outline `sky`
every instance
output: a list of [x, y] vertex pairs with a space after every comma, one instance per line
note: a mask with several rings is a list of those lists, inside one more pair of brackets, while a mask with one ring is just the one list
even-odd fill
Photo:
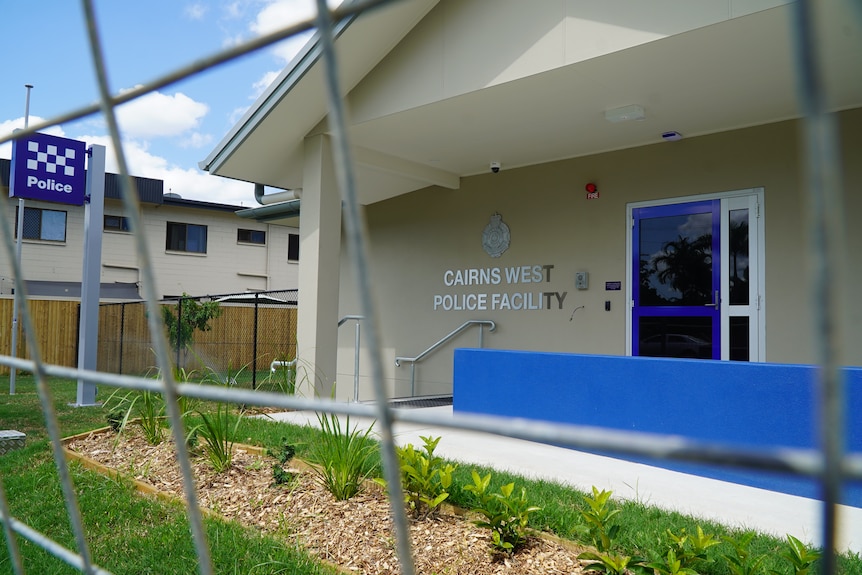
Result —
[[[119, 107], [116, 112], [131, 175], [164, 180], [164, 190], [189, 199], [251, 207], [255, 205], [252, 184], [209, 175], [198, 167], [308, 39], [308, 34], [282, 42]], [[105, 58], [110, 91], [113, 95], [150, 81], [199, 58], [308, 17], [314, 14], [314, 0], [93, 0]], [[70, 0], [0, 0], [0, 53], [4, 54], [0, 74], [0, 137], [24, 126], [28, 84], [33, 85], [29, 99], [29, 125], [98, 101], [98, 88], [89, 50], [81, 2]], [[119, 171], [103, 117], [99, 115], [47, 129], [47, 133], [106, 146], [107, 172]], [[0, 158], [11, 158], [11, 143], [0, 145]]]

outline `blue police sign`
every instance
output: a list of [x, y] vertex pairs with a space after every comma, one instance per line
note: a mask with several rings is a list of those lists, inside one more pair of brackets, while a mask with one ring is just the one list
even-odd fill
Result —
[[14, 197], [77, 205], [83, 205], [86, 189], [85, 154], [86, 156], [85, 142], [44, 134], [36, 133], [28, 137], [14, 141], [13, 145], [10, 176], [10, 197]]

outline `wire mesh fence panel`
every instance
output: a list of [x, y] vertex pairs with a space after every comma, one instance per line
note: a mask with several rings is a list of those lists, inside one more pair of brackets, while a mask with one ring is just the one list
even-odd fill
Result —
[[[3, 356], [3, 365], [34, 372], [72, 534], [63, 546], [45, 534], [36, 532], [10, 516], [4, 488], [0, 483], [0, 507], [7, 539], [24, 538], [84, 573], [104, 573], [91, 558], [76, 493], [62, 450], [62, 444], [46, 378], [53, 376], [77, 378], [114, 387], [158, 392], [163, 395], [181, 473], [187, 512], [200, 574], [213, 573], [210, 545], [204, 530], [178, 404], [180, 396], [235, 403], [374, 417], [381, 432], [381, 449], [392, 508], [396, 547], [403, 574], [413, 574], [413, 563], [395, 453], [393, 423], [398, 420], [468, 429], [556, 444], [657, 457], [777, 470], [820, 478], [826, 487], [825, 514], [827, 556], [823, 572], [834, 574], [834, 513], [838, 502], [832, 488], [846, 477], [862, 478], [862, 466], [858, 459], [846, 458], [828, 437], [822, 453], [788, 451], [767, 456], [720, 449], [694, 441], [572, 428], [545, 423], [464, 416], [450, 420], [422, 414], [393, 411], [385, 402], [379, 344], [377, 339], [367, 263], [364, 258], [365, 238], [360, 224], [339, 86], [334, 67], [333, 21], [387, 1], [352, 2], [331, 14], [321, 0], [317, 17], [198, 62], [115, 98], [107, 93], [104, 67], [91, 2], [83, 2], [100, 90], [100, 107], [87, 107], [47, 122], [53, 125], [92, 114], [100, 109], [107, 118], [120, 158], [120, 173], [128, 175], [114, 115], [114, 106], [314, 26], [320, 28], [321, 54], [327, 65], [330, 122], [339, 181], [345, 197], [346, 238], [357, 267], [357, 283], [373, 365], [371, 369], [376, 401], [373, 405], [352, 404], [244, 388], [258, 388], [258, 375], [268, 372], [270, 362], [296, 357], [297, 294], [295, 290], [180, 299], [166, 304], [156, 301], [148, 248], [138, 232], [137, 245], [147, 302], [107, 305], [100, 311], [100, 362], [95, 372], [70, 368], [60, 356], [39, 353], [40, 348], [68, 350], [69, 313], [49, 305], [42, 316], [22, 305], [21, 310], [30, 360]], [[169, 315], [181, 326], [184, 315], [206, 304], [217, 304], [219, 313], [210, 317], [207, 329], [192, 330], [190, 336], [177, 327], [172, 336]], [[223, 382], [243, 385], [212, 386], [177, 383], [172, 372], [173, 365], [220, 374]], [[826, 334], [824, 397], [831, 399], [840, 383], [836, 380], [830, 346], [832, 334]], [[125, 177], [124, 201], [133, 229], [142, 229], [136, 219], [136, 200]], [[836, 409], [835, 401], [825, 401], [824, 431], [829, 433]], [[7, 546], [16, 573], [24, 571], [15, 542]], [[13, 241], [9, 221], [3, 220], [4, 246], [11, 255]], [[163, 376], [157, 380], [111, 374], [142, 374], [152, 366]], [[815, 153], [810, 154], [813, 172], [832, 168]], [[34, 337], [51, 325], [57, 337], [40, 342]], [[794, 27], [796, 36], [807, 38], [804, 13]], [[814, 121], [822, 112], [816, 101], [804, 111]], [[802, 74], [803, 93], [816, 81]], [[818, 245], [819, 254], [827, 261], [829, 243]], [[26, 297], [25, 284], [18, 278], [15, 291]], [[828, 282], [835, 270], [827, 266], [822, 275]], [[828, 228], [835, 216], [827, 216], [818, 224]], [[827, 140], [835, 136], [827, 130], [820, 135]], [[20, 138], [44, 125], [15, 135]], [[827, 305], [816, 313], [828, 316]], [[801, 11], [809, 3], [799, 1]]]
[[[297, 289], [260, 292], [184, 297], [164, 304], [161, 309], [175, 317], [174, 331], [181, 325], [187, 324], [187, 332], [179, 340], [169, 334], [173, 347], [174, 365], [182, 369], [189, 379], [208, 379], [233, 385], [240, 384], [254, 388], [269, 375], [272, 362], [278, 360], [288, 361], [296, 357], [296, 319], [298, 304]], [[101, 304], [99, 322], [99, 369], [108, 372], [135, 375], [152, 374], [156, 367], [152, 341], [148, 330], [145, 301]], [[200, 328], [190, 326], [197, 306], [209, 303], [215, 311]]]

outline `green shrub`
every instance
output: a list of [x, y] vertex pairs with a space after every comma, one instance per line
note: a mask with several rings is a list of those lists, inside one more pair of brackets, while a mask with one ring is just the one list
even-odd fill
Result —
[[611, 575], [626, 575], [631, 572], [644, 573], [651, 573], [648, 567], [643, 566], [640, 559], [625, 555], [609, 552], [601, 552], [597, 553], [589, 552], [583, 552], [577, 558], [590, 561], [592, 562], [583, 567], [585, 572], [596, 572], [607, 573]]
[[721, 543], [712, 534], [706, 534], [698, 524], [695, 534], [688, 534], [685, 528], [680, 529], [679, 534], [675, 534], [669, 528], [666, 532], [670, 542], [670, 548], [661, 552], [653, 552], [654, 557], [646, 566], [655, 570], [658, 575], [695, 574], [699, 572], [696, 568], [713, 561], [707, 557], [707, 549]]
[[747, 532], [737, 538], [727, 536], [721, 537], [725, 542], [731, 545], [734, 554], [725, 554], [726, 566], [733, 575], [761, 575], [765, 573], [762, 565], [766, 557], [765, 555], [760, 555], [756, 556], [752, 554], [749, 548], [751, 542], [755, 535], [753, 532]]
[[526, 541], [529, 514], [540, 509], [529, 504], [526, 498], [526, 489], [522, 487], [518, 494], [514, 494], [514, 482], [502, 486], [499, 492], [489, 492], [488, 488], [492, 474], [488, 473], [483, 478], [474, 470], [472, 474], [473, 484], [464, 486], [464, 489], [475, 494], [479, 505], [471, 510], [483, 515], [486, 519], [473, 522], [478, 526], [490, 529], [492, 533], [492, 545], [495, 551], [513, 555]]
[[586, 495], [584, 499], [588, 505], [588, 509], [579, 511], [587, 524], [587, 533], [594, 547], [600, 552], [610, 551], [614, 540], [621, 527], [617, 524], [611, 524], [611, 519], [620, 513], [619, 509], [612, 508], [609, 503], [612, 492], [604, 490], [600, 491], [592, 485], [592, 497]]
[[808, 575], [815, 572], [813, 566], [818, 559], [823, 555], [819, 550], [812, 549], [808, 547], [798, 539], [788, 534], [787, 536], [787, 547], [783, 553], [781, 553], [781, 557], [785, 559], [791, 564], [793, 571], [793, 575]]
[[400, 465], [402, 485], [405, 493], [405, 500], [414, 518], [422, 520], [437, 514], [440, 506], [449, 496], [448, 490], [452, 482], [452, 475], [457, 466], [446, 462], [440, 457], [433, 454], [440, 440], [440, 436], [434, 439], [430, 437], [420, 436], [424, 443], [423, 450], [416, 450], [411, 443], [397, 449], [397, 453]]

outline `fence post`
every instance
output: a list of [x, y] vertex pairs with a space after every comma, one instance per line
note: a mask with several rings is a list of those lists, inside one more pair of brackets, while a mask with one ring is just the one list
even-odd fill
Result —
[[122, 301], [121, 306], [121, 318], [120, 327], [119, 350], [119, 374], [123, 374], [124, 333], [125, 307], [126, 303]]
[[[77, 358], [80, 351], [80, 335], [81, 313], [81, 303], [79, 302], [76, 307], [76, 314], [75, 345], [75, 358]], [[26, 342], [26, 338], [24, 341]]]
[[181, 366], [180, 357], [180, 351], [183, 346], [182, 337], [182, 331], [181, 327], [182, 321], [182, 307], [183, 297], [178, 298], [177, 311], [176, 338], [176, 360], [175, 369], [177, 369]]
[[257, 371], [256, 368], [258, 344], [258, 325], [259, 303], [259, 293], [255, 291], [254, 300], [254, 312], [253, 335], [253, 346], [252, 369], [252, 389], [256, 390], [256, 375]]

